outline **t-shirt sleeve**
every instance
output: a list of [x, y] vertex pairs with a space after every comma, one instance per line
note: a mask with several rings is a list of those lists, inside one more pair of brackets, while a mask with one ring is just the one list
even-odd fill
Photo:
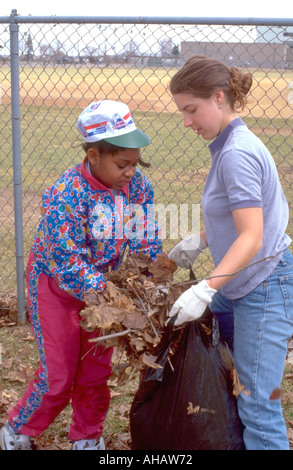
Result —
[[262, 185], [263, 175], [261, 163], [256, 156], [247, 153], [243, 150], [229, 150], [223, 154], [221, 162], [218, 168], [218, 177], [226, 192], [229, 200], [231, 210], [240, 208], [257, 207], [262, 207]]

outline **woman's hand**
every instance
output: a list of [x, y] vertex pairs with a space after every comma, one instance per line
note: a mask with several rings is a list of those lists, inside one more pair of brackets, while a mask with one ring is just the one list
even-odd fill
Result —
[[174, 323], [175, 327], [186, 322], [197, 320], [201, 318], [206, 308], [211, 301], [213, 296], [216, 292], [216, 290], [210, 287], [207, 281], [203, 280], [196, 285], [191, 287], [180, 296], [174, 304], [168, 315], [170, 318], [178, 314], [178, 316]]
[[176, 245], [170, 252], [168, 256], [171, 259], [180, 267], [188, 268], [192, 267], [196, 259], [199, 255], [207, 246], [206, 242], [201, 236], [196, 234], [192, 234], [192, 235], [183, 240]]

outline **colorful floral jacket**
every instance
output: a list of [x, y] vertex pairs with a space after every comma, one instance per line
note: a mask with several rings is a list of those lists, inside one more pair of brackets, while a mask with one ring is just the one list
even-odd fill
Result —
[[117, 268], [127, 247], [130, 254], [141, 252], [149, 254], [154, 260], [162, 248], [157, 223], [154, 217], [153, 189], [148, 179], [138, 170], [130, 183], [115, 195], [107, 188], [89, 174], [84, 162], [64, 172], [58, 181], [44, 192], [42, 206], [42, 218], [33, 242], [32, 250], [36, 272], [42, 272], [56, 280], [60, 288], [82, 301], [85, 292], [91, 287], [101, 290], [105, 287], [105, 273], [109, 267]]

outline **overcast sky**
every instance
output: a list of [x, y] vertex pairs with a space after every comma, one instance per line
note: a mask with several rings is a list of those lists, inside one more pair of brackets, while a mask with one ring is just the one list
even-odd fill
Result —
[[277, 2], [269, 2], [266, 0], [246, 0], [243, 2], [239, 0], [210, 0], [206, 1], [188, 0], [145, 0], [141, 1], [137, 0], [112, 0], [108, 1], [94, 0], [88, 0], [85, 2], [75, 2], [67, 0], [1, 0], [0, 7], [0, 16], [9, 16], [12, 9], [17, 9], [18, 14], [25, 16], [29, 15], [38, 16], [49, 16], [53, 15], [62, 16], [134, 16], [193, 17], [224, 17], [281, 18], [293, 18], [293, 0], [280, 0]]

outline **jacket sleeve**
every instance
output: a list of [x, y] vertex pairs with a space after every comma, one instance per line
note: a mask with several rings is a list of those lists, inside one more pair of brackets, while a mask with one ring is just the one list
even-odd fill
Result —
[[59, 285], [59, 287], [80, 300], [83, 300], [84, 293], [90, 288], [102, 290], [105, 288], [105, 280], [104, 276], [91, 261], [91, 253], [86, 243], [87, 227], [87, 216], [85, 208], [78, 205], [71, 205], [67, 199], [63, 198], [62, 193], [54, 191], [57, 193], [50, 196], [43, 205], [43, 218], [34, 242], [33, 250], [35, 259], [39, 260], [39, 263], [44, 263], [46, 268]]
[[129, 209], [131, 213], [126, 228], [129, 239], [129, 253], [132, 254], [140, 252], [147, 254], [153, 259], [156, 259], [157, 254], [162, 253], [162, 243], [158, 223], [155, 216], [154, 192], [150, 181], [140, 172], [140, 177], [136, 179], [136, 184], [131, 189], [135, 195], [133, 198], [130, 192], [130, 200]]

